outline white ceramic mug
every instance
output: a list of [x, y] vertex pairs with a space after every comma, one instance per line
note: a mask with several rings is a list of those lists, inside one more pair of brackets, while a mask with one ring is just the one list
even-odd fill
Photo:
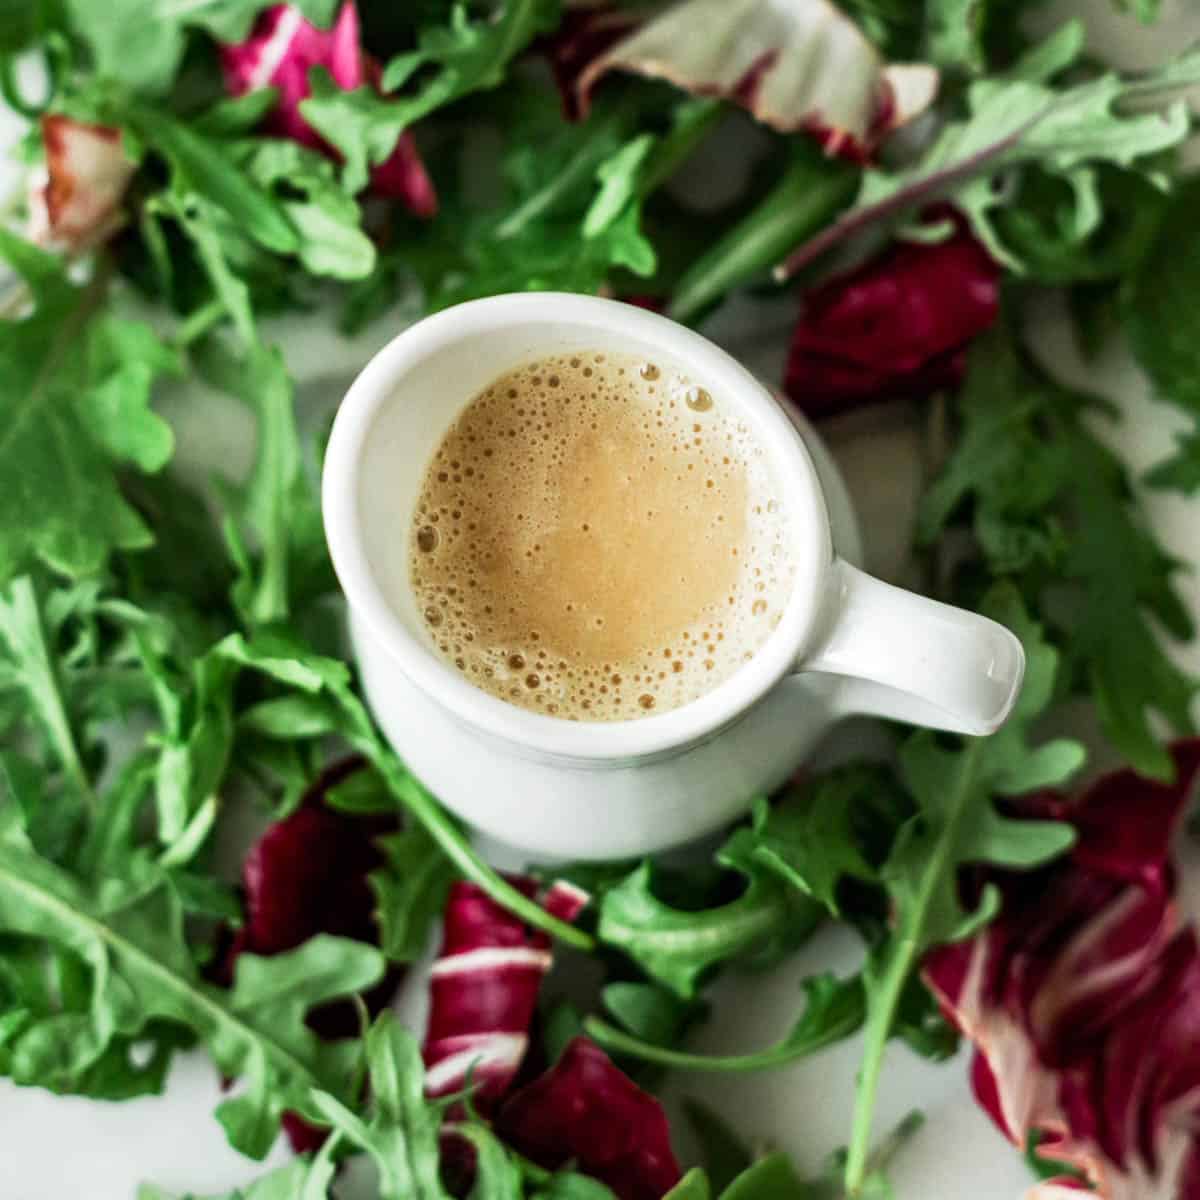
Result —
[[[997, 623], [876, 581], [849, 563], [858, 540], [835, 470], [815, 444], [753, 375], [707, 339], [663, 317], [624, 303], [577, 295], [530, 292], [470, 302], [429, 317], [401, 333], [368, 364], [347, 393], [335, 421], [324, 465], [323, 510], [331, 557], [349, 603], [351, 632], [369, 704], [400, 756], [442, 801], [479, 831], [537, 856], [597, 859], [642, 854], [702, 836], [744, 812], [754, 797], [781, 784], [834, 721], [849, 714], [872, 714], [977, 736], [991, 732], [1006, 719], [1019, 690], [1025, 660], [1019, 640]], [[678, 367], [746, 421], [773, 462], [795, 549], [795, 587], [778, 625], [754, 658], [712, 691], [684, 707], [632, 721], [581, 723], [526, 711], [482, 691], [438, 656], [427, 634], [407, 582], [412, 515], [427, 466], [449, 425], [482, 387], [521, 362], [578, 349], [620, 351]], [[832, 531], [827, 498], [840, 518]]]

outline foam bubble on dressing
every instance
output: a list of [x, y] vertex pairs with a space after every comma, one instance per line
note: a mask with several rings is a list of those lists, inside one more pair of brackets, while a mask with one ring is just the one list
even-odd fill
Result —
[[532, 362], [501, 377], [473, 399], [443, 439], [427, 471], [410, 534], [410, 581], [429, 636], [445, 658], [481, 689], [529, 710], [581, 721], [610, 721], [650, 716], [687, 704], [722, 683], [755, 654], [777, 623], [791, 591], [794, 561], [785, 519], [762, 449], [718, 396], [665, 363], [616, 354], [581, 351]]

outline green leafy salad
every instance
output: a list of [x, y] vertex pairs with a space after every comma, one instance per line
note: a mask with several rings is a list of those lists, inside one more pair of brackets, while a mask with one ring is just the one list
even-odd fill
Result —
[[[327, 1200], [362, 1163], [379, 1200], [829, 1200], [891, 1196], [888, 1170], [921, 1118], [888, 1129], [875, 1113], [886, 1054], [945, 1059], [970, 1042], [973, 1093], [997, 1127], [995, 1153], [1029, 1154], [1031, 1195], [1200, 1200], [1200, 943], [1179, 904], [1172, 850], [1200, 764], [1192, 717], [1196, 685], [1167, 648], [1194, 635], [1177, 561], [1155, 537], [1146, 498], [1193, 504], [1200, 474], [1200, 176], [1187, 172], [1188, 88], [1200, 85], [1200, 22], [1150, 69], [1124, 73], [1098, 56], [1077, 19], [1054, 24], [1036, 0], [405, 0], [6, 0], [0, 4], [0, 92], [13, 123], [0, 254], [0, 1072], [16, 1084], [112, 1102], [163, 1091], [176, 1054], [204, 1052], [226, 1091], [214, 1115], [248, 1170], [285, 1136], [295, 1153], [226, 1200]], [[1015, 715], [987, 740], [885, 728], [871, 755], [803, 774], [726, 834], [710, 861], [652, 860], [498, 873], [375, 728], [347, 656], [343, 602], [325, 549], [316, 482], [336, 395], [298, 405], [292, 347], [271, 332], [297, 312], [346, 336], [379, 333], [469, 298], [537, 289], [603, 294], [711, 331], [741, 305], [785, 314], [786, 368], [774, 382], [817, 424], [890, 405], [921, 430], [928, 458], [907, 583], [996, 618], [1020, 635], [1029, 667]], [[719, 1076], [772, 1070], [858, 1036], [854, 1108], [824, 1165], [797, 1162], [699, 1101], [667, 1108], [658, 1097], [672, 1070]], [[715, 979], [772, 969], [830, 922], [848, 926], [862, 950], [856, 971], [807, 977], [785, 1036], [735, 1056], [696, 1051]], [[1061, 377], [1032, 334], [1053, 308], [1087, 357], [1123, 338], [1151, 383], [1174, 448], [1136, 473], [1111, 447], [1123, 419], [1111, 401]], [[254, 433], [248, 472], [188, 467], [191, 441], [217, 443], [231, 411]], [[400, 985], [428, 990], [428, 1025], [407, 1029], [391, 1008]], [[1114, 772], [1083, 786], [1081, 724]], [[1157, 0], [1124, 0], [1129, 25], [1162, 21]], [[149, 1180], [139, 1200], [172, 1200]]]

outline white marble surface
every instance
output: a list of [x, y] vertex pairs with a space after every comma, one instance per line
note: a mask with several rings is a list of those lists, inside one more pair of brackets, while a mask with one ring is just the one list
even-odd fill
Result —
[[[132, 1200], [138, 1182], [147, 1179], [178, 1191], [215, 1192], [246, 1182], [264, 1168], [231, 1152], [211, 1114], [220, 1096], [217, 1076], [203, 1053], [177, 1057], [165, 1096], [109, 1105], [0, 1084], [0, 1196], [4, 1200]], [[965, 1081], [966, 1055], [934, 1067], [893, 1044], [883, 1077], [877, 1127], [880, 1134], [914, 1106], [923, 1109], [928, 1121], [895, 1165], [898, 1200], [1016, 1200], [1031, 1182], [1025, 1166], [973, 1103]], [[854, 1039], [795, 1066], [747, 1077], [676, 1076], [669, 1094], [698, 1094], [720, 1109], [751, 1142], [770, 1142], [792, 1152], [803, 1170], [813, 1169], [847, 1135], [859, 1046]], [[826, 431], [864, 519], [869, 569], [891, 577], [903, 575], [911, 522], [923, 475], [921, 434], [904, 408], [845, 418]], [[786, 1030], [798, 1009], [798, 980], [815, 969], [850, 971], [859, 952], [847, 931], [831, 928], [821, 933], [787, 966], [768, 975], [728, 979], [717, 987], [717, 1016], [696, 1040], [698, 1050], [724, 1052], [764, 1045]], [[1154, 402], [1120, 345], [1087, 370], [1075, 358], [1051, 305], [1038, 340], [1072, 378], [1095, 386], [1119, 405], [1123, 419], [1103, 431], [1136, 468], [1164, 455], [1181, 420], [1170, 408]], [[1165, 23], [1150, 31], [1113, 12], [1107, 0], [1048, 5], [1038, 22], [1047, 26], [1066, 12], [1084, 13], [1096, 48], [1130, 66], [1146, 65], [1200, 37], [1200, 11], [1188, 0], [1165, 4]], [[305, 409], [321, 410], [336, 399], [347, 377], [395, 330], [381, 321], [353, 344], [318, 323], [281, 329]], [[246, 418], [233, 401], [190, 404], [181, 396], [171, 407], [185, 443], [194, 439], [237, 470]], [[1197, 562], [1198, 501], [1153, 492], [1145, 498], [1148, 512], [1167, 547], [1186, 561]], [[776, 311], [747, 313], [734, 323], [740, 353], [766, 376], [777, 375], [787, 327]], [[1184, 872], [1189, 911], [1200, 914], [1200, 869]], [[1200, 620], [1200, 573], [1182, 581], [1187, 602]], [[401, 1009], [417, 1026], [423, 1005], [418, 985], [402, 1000]], [[1173, 648], [1179, 659], [1200, 672], [1200, 642]], [[267, 1164], [285, 1160], [288, 1151], [278, 1145]], [[0, 113], [0, 144], [13, 132]]]

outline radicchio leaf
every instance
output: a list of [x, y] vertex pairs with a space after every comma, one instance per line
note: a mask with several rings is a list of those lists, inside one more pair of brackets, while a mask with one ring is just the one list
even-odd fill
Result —
[[571, 1160], [578, 1169], [604, 1182], [623, 1200], [658, 1200], [678, 1182], [681, 1172], [671, 1147], [668, 1123], [660, 1102], [623, 1074], [597, 1045], [583, 1036], [571, 1040], [554, 1066], [510, 1097], [496, 1118], [496, 1129], [510, 1145], [539, 1164], [553, 1169]]
[[[426, 1094], [436, 1097], [459, 1092], [470, 1080], [474, 1105], [485, 1111], [504, 1095], [515, 1078], [529, 1047], [529, 1034], [541, 982], [553, 962], [549, 936], [531, 929], [468, 882], [453, 884], [445, 910], [442, 948], [430, 971], [431, 1008], [423, 1054], [427, 1069]], [[565, 921], [573, 922], [588, 902], [587, 894], [563, 881], [549, 887], [539, 901], [547, 911]], [[509, 881], [525, 895], [533, 898], [538, 888], [533, 880], [517, 877]]]
[[104, 240], [122, 224], [121, 201], [136, 166], [124, 155], [119, 129], [82, 122], [61, 114], [45, 114], [41, 119], [41, 132], [46, 158], [44, 170], [36, 173], [31, 181], [29, 239], [49, 249], [79, 252]]
[[961, 383], [969, 344], [994, 323], [999, 311], [1000, 269], [960, 220], [951, 238], [935, 243], [899, 241], [856, 270], [832, 279], [807, 295], [792, 339], [785, 379], [786, 393], [810, 416], [823, 417], [875, 400], [923, 396]]
[[[592, 88], [609, 70], [622, 70], [667, 80], [695, 94], [723, 96], [747, 108], [756, 118], [785, 133], [805, 129], [819, 136], [829, 152], [865, 159], [888, 132], [912, 120], [932, 104], [940, 77], [936, 68], [925, 64], [885, 64], [857, 26], [829, 0], [791, 0], [786, 5], [773, 0], [684, 0], [616, 42], [580, 72], [576, 90], [580, 110], [586, 114]], [[592, 14], [591, 30], [602, 28], [599, 17]]]
[[603, 4], [598, 7], [577, 8], [566, 12], [557, 29], [536, 43], [548, 60], [561, 96], [564, 115], [571, 122], [585, 117], [588, 98], [579, 94], [579, 80], [584, 71], [637, 25], [638, 17], [628, 10], [613, 9]]
[[[358, 15], [354, 0], [346, 0], [330, 30], [323, 30], [308, 22], [295, 5], [275, 5], [262, 13], [245, 42], [221, 47], [221, 59], [227, 90], [234, 96], [271, 86], [279, 90], [279, 102], [263, 121], [265, 130], [336, 157], [336, 153], [305, 120], [298, 105], [312, 94], [308, 77], [312, 67], [325, 67], [336, 86], [347, 91], [368, 84], [378, 87], [381, 71], [378, 63], [361, 49]], [[372, 169], [371, 188], [379, 194], [399, 198], [418, 216], [432, 216], [436, 211], [438, 198], [420, 159], [411, 132], [403, 134], [390, 157]]]
[[[1200, 772], [1200, 738], [1173, 747], [1177, 778], [1170, 784], [1153, 783], [1126, 770], [1105, 777], [1072, 801], [1046, 792], [1015, 803], [1022, 815], [1071, 821], [1079, 835], [1071, 856], [1037, 872], [992, 876], [1004, 895], [1000, 917], [972, 940], [939, 949], [926, 958], [925, 977], [952, 1019], [977, 1047], [971, 1078], [976, 1097], [1006, 1135], [1023, 1147], [1034, 1132], [1046, 1135], [1038, 1145], [1038, 1155], [1077, 1167], [1105, 1200], [1196, 1200], [1200, 1195], [1200, 942], [1177, 908], [1170, 843]], [[1031, 1200], [1051, 1200], [1078, 1191], [1079, 1183], [1062, 1177], [1034, 1187]]]
[[[385, 862], [375, 838], [396, 831], [395, 818], [344, 813], [325, 806], [325, 793], [366, 765], [358, 756], [330, 766], [309, 788], [295, 812], [270, 826], [247, 853], [242, 869], [245, 921], [229, 940], [214, 972], [217, 981], [230, 985], [241, 953], [269, 956], [293, 949], [319, 933], [333, 934], [374, 945], [380, 942], [375, 915], [375, 898], [367, 877]], [[347, 1000], [321, 1006], [310, 1013], [306, 1023], [320, 1036], [329, 1040], [353, 1036], [360, 1030], [356, 1004]], [[319, 1146], [326, 1135], [289, 1112], [282, 1121], [295, 1150], [302, 1152]], [[386, 1007], [399, 981], [399, 972], [393, 969], [361, 999], [372, 1016]]]

